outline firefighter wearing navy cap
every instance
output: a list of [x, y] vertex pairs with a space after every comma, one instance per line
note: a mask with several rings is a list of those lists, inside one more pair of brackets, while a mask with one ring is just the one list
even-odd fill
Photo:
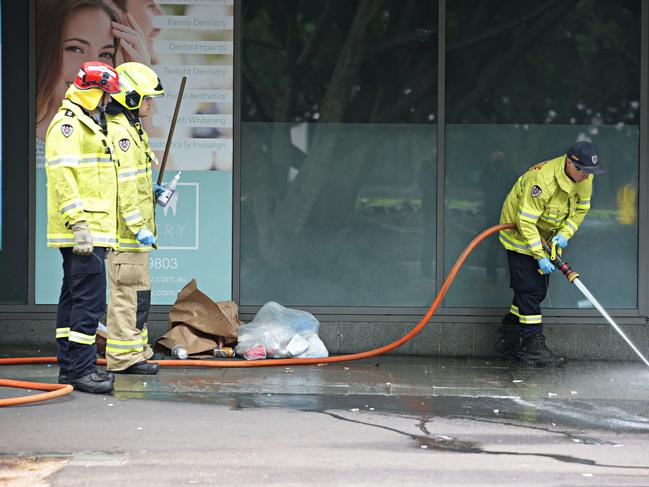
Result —
[[531, 366], [550, 366], [561, 367], [567, 363], [567, 358], [553, 353], [547, 345], [543, 331], [541, 304], [546, 295], [549, 282], [549, 274], [556, 270], [542, 246], [542, 239], [563, 249], [582, 223], [591, 206], [593, 175], [607, 172], [600, 163], [597, 148], [591, 142], [579, 141], [569, 148], [566, 153], [556, 158], [535, 165], [519, 177], [505, 200], [501, 214], [500, 223], [516, 223], [517, 228], [502, 230], [499, 236], [500, 241], [507, 251], [510, 274], [510, 286], [514, 292], [514, 298], [508, 314], [503, 318], [499, 341], [495, 345], [496, 350], [508, 357], [522, 361]]
[[57, 310], [57, 359], [60, 369], [58, 382], [72, 384], [76, 389], [93, 393], [107, 393], [113, 391], [113, 375], [99, 373], [96, 367], [96, 330], [106, 308], [106, 292], [104, 259], [108, 250], [115, 247], [117, 239], [117, 166], [112, 145], [107, 135], [103, 106], [107, 95], [119, 92], [118, 75], [111, 66], [98, 62], [87, 62], [82, 65], [73, 84], [69, 87], [59, 110], [50, 124], [45, 138], [48, 215], [47, 242], [49, 247], [59, 248], [63, 258], [63, 282]]

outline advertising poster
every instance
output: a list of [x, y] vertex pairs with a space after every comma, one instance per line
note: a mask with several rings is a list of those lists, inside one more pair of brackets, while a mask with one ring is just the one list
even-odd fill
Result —
[[[173, 304], [179, 290], [193, 278], [197, 280], [199, 288], [215, 300], [231, 300], [232, 272], [232, 159], [233, 93], [233, 32], [234, 0], [96, 0], [86, 3], [76, 0], [36, 0], [37, 62], [37, 86], [48, 86], [49, 90], [37, 89], [36, 116], [37, 207], [36, 216], [36, 304], [55, 304], [58, 300], [62, 276], [59, 250], [46, 247], [47, 217], [44, 139], [48, 125], [59, 106], [65, 92], [83, 62], [96, 61], [119, 64], [126, 61], [142, 62], [152, 67], [159, 76], [165, 91], [165, 97], [155, 99], [155, 112], [142, 121], [158, 159], [162, 159], [182, 77], [188, 77], [163, 181], [168, 182], [178, 171], [182, 171], [176, 194], [165, 208], [157, 207], [156, 216], [159, 249], [151, 252], [152, 304]], [[114, 38], [119, 39], [119, 47], [115, 50]], [[59, 64], [45, 61], [60, 58]], [[57, 17], [61, 22], [50, 22]], [[158, 174], [154, 169], [154, 181]]]

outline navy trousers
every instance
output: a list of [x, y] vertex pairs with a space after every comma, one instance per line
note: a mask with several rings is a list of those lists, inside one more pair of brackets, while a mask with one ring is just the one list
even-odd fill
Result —
[[92, 254], [88, 256], [81, 256], [73, 253], [71, 248], [61, 248], [64, 276], [57, 311], [57, 358], [61, 374], [71, 379], [77, 378], [97, 371], [96, 366], [96, 352], [95, 337], [98, 324], [106, 310], [106, 273], [105, 260], [107, 248], [95, 247]]
[[525, 337], [542, 331], [542, 320], [541, 303], [546, 298], [549, 281], [549, 275], [541, 275], [538, 271], [538, 265], [535, 259], [531, 256], [511, 251], [507, 251], [510, 276], [510, 288], [515, 292], [510, 311], [502, 320], [503, 324], [511, 326], [520, 326], [521, 334]]

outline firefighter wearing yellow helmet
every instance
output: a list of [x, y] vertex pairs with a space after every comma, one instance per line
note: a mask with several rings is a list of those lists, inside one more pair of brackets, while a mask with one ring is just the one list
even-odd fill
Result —
[[103, 108], [105, 98], [119, 90], [117, 73], [110, 65], [98, 62], [87, 62], [82, 65], [73, 84], [69, 87], [61, 106], [48, 128], [45, 140], [48, 214], [47, 243], [49, 247], [59, 248], [63, 258], [63, 281], [57, 309], [57, 360], [59, 368], [59, 383], [72, 384], [75, 389], [93, 393], [107, 393], [113, 390], [113, 375], [99, 373], [96, 367], [96, 330], [106, 308], [106, 283], [104, 259], [108, 249], [115, 248], [117, 241], [117, 165], [112, 144], [107, 134]]
[[120, 92], [114, 95], [113, 100], [107, 107], [109, 134], [120, 161], [118, 173], [118, 192], [120, 204], [136, 204], [141, 220], [135, 223], [127, 218], [120, 218], [118, 222], [116, 251], [108, 257], [108, 278], [110, 293], [107, 321], [108, 333], [106, 347], [107, 369], [119, 373], [142, 374], [152, 375], [158, 372], [159, 365], [145, 362], [152, 355], [146, 324], [150, 307], [151, 283], [149, 268], [149, 253], [156, 245], [156, 232], [154, 211], [157, 193], [163, 189], [153, 183], [152, 163], [157, 160], [149, 145], [149, 138], [142, 125], [141, 119], [150, 115], [155, 97], [163, 95], [164, 91], [157, 75], [151, 68], [136, 62], [120, 64], [116, 69], [120, 78]]

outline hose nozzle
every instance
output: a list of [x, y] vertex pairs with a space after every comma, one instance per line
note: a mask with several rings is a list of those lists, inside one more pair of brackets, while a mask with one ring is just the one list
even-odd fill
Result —
[[571, 284], [580, 275], [569, 266], [569, 265], [563, 258], [560, 249], [558, 252], [557, 249], [556, 242], [552, 242], [552, 247], [544, 239], [542, 242], [545, 251], [548, 255], [551, 261], [566, 277]]

